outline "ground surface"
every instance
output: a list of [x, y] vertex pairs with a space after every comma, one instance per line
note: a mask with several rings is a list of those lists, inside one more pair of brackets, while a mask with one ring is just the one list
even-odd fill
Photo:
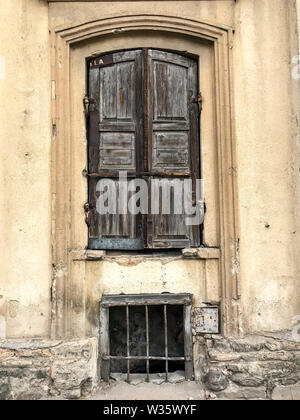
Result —
[[163, 375], [151, 375], [151, 382], [146, 384], [144, 375], [132, 375], [131, 385], [126, 382], [125, 383], [126, 375], [113, 375], [114, 377], [110, 384], [102, 383], [99, 390], [89, 399], [96, 400], [204, 400], [204, 392], [201, 386], [195, 382], [185, 382], [181, 372], [176, 372], [170, 375], [169, 380], [171, 382], [165, 383]]

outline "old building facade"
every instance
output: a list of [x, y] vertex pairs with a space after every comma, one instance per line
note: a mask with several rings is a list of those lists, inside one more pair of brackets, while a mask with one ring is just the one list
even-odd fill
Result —
[[[300, 147], [299, 143], [300, 75], [300, 0], [86, 1], [9, 0], [0, 5], [0, 84], [2, 103], [0, 110], [0, 196], [1, 266], [0, 289], [0, 399], [61, 397], [78, 398], [96, 390], [100, 378], [107, 379], [110, 375], [108, 310], [116, 298], [126, 307], [131, 300], [147, 308], [157, 303], [166, 308], [175, 302], [185, 308], [181, 326], [183, 330], [185, 373], [207, 391], [206, 398], [277, 399], [296, 398], [300, 391], [300, 266]], [[112, 171], [128, 169], [145, 177], [171, 174], [167, 147], [159, 143], [161, 137], [167, 142], [178, 177], [201, 176], [194, 169], [198, 164], [204, 181], [206, 210], [201, 235], [185, 236], [180, 231], [156, 231], [156, 219], [143, 223], [144, 246], [134, 246], [138, 237], [127, 235], [131, 241], [108, 246], [103, 237], [115, 244], [120, 230], [102, 234], [107, 227], [104, 221], [95, 221], [91, 210], [93, 179]], [[118, 117], [109, 114], [115, 87], [120, 85], [121, 105], [128, 99], [125, 110], [117, 104]], [[160, 91], [169, 82], [167, 117], [161, 118]], [[191, 94], [190, 107], [178, 109], [179, 97]], [[92, 125], [95, 114], [102, 137], [93, 139]], [[186, 93], [175, 82], [188, 77]], [[114, 145], [109, 143], [112, 131], [120, 134]], [[135, 148], [142, 144], [149, 154], [141, 152], [141, 161]], [[134, 65], [136, 78], [131, 80], [126, 72]], [[161, 85], [150, 86], [152, 80], [160, 75]], [[175, 146], [168, 137], [168, 129], [176, 140]], [[193, 153], [184, 151], [185, 140]], [[98, 161], [91, 170], [96, 152]], [[193, 119], [195, 106], [199, 112]], [[91, 98], [100, 92], [100, 99]]]

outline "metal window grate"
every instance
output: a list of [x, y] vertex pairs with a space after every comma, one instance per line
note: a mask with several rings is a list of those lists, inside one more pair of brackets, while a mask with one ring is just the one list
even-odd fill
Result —
[[[131, 376], [131, 361], [145, 361], [146, 367], [146, 381], [150, 382], [150, 361], [160, 361], [165, 362], [165, 379], [168, 383], [169, 373], [169, 362], [184, 362], [186, 380], [193, 380], [193, 374], [192, 346], [191, 317], [192, 295], [188, 294], [145, 294], [143, 295], [111, 295], [103, 296], [100, 306], [100, 344], [101, 376], [103, 380], [109, 381], [111, 361], [116, 360], [127, 362], [127, 380], [130, 384]], [[184, 355], [181, 357], [174, 357], [170, 356], [168, 336], [168, 307], [172, 305], [182, 305], [183, 315]], [[117, 307], [124, 307], [126, 314], [126, 356], [122, 355], [112, 355], [110, 351], [110, 330], [109, 325], [110, 319], [110, 308], [115, 308]], [[146, 350], [144, 355], [132, 355], [130, 349], [130, 307], [137, 306], [144, 307], [145, 323]], [[149, 307], [159, 305], [163, 307], [164, 341], [164, 356], [151, 355], [150, 350], [151, 344], [150, 340], [149, 327], [150, 314]]]

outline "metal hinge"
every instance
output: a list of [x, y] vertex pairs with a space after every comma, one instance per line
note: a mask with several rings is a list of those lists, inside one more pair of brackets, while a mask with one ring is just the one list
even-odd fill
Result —
[[89, 204], [91, 203], [86, 202], [83, 207], [84, 207], [85, 217], [85, 222], [88, 227], [90, 227], [89, 216], [90, 212], [93, 208], [94, 207]]
[[201, 113], [203, 105], [202, 106], [203, 102], [203, 99], [201, 91], [195, 98], [193, 95], [191, 90], [190, 102], [191, 106], [193, 104], [197, 104], [199, 108], [199, 113]]
[[200, 113], [202, 111], [203, 103], [203, 99], [201, 91], [197, 96], [196, 98], [191, 98], [193, 99], [193, 103], [194, 103], [198, 104]]
[[91, 98], [89, 98], [86, 94], [83, 99], [83, 102], [85, 114], [87, 116], [89, 114], [90, 110], [90, 106], [95, 104], [95, 100]]

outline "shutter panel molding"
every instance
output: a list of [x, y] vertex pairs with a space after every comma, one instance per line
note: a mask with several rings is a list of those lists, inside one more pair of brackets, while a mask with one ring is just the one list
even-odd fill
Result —
[[[149, 195], [149, 206], [151, 210], [151, 192], [163, 181], [170, 185], [170, 199], [178, 204], [178, 188], [182, 188], [186, 179], [193, 179], [193, 189], [200, 174], [199, 108], [195, 100], [198, 94], [198, 66], [195, 60], [178, 54], [152, 49], [139, 49], [105, 55], [89, 61], [89, 90], [90, 106], [88, 118], [89, 174], [89, 249], [140, 250], [146, 248], [175, 248], [198, 247], [201, 242], [199, 226], [187, 226], [185, 222], [185, 214], [175, 214], [174, 204], [171, 208], [171, 214], [163, 214], [159, 205], [157, 214], [139, 215], [124, 214], [116, 205], [116, 214], [99, 214], [95, 206], [99, 192], [97, 188], [98, 181], [104, 178], [109, 178], [118, 185], [120, 171], [126, 171], [129, 179], [142, 178], [148, 183]], [[176, 179], [176, 188], [171, 187]]]

